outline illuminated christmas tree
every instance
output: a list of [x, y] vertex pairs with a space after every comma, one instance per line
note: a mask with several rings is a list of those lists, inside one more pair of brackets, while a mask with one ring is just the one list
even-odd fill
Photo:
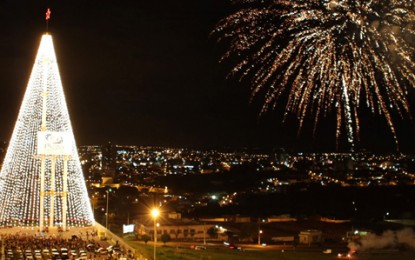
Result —
[[42, 38], [26, 91], [0, 174], [0, 226], [16, 226], [39, 227], [41, 231], [45, 227], [62, 227], [65, 231], [68, 226], [87, 226], [95, 224], [78, 155], [56, 59], [51, 35], [45, 34]]

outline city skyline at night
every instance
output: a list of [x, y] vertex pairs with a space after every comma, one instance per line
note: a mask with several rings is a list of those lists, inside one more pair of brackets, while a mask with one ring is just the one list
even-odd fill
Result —
[[[283, 123], [283, 109], [268, 112], [260, 116], [261, 104], [256, 98], [251, 103], [249, 83], [226, 78], [230, 64], [218, 63], [224, 50], [209, 36], [219, 21], [236, 10], [226, 1], [211, 0], [200, 3], [189, 1], [178, 5], [172, 1], [161, 3], [137, 3], [131, 0], [121, 4], [104, 1], [85, 3], [78, 1], [72, 3], [54, 2], [27, 3], [3, 1], [0, 5], [4, 37], [0, 63], [3, 95], [0, 104], [3, 112], [0, 118], [1, 128], [0, 135], [2, 140], [9, 139], [30, 69], [27, 62], [35, 56], [35, 43], [39, 33], [45, 30], [44, 13], [49, 5], [53, 14], [48, 28], [55, 36], [57, 54], [60, 64], [63, 83], [67, 86], [68, 104], [79, 145], [105, 144], [110, 140], [113, 144], [188, 147], [281, 147], [291, 151], [336, 151], [336, 125], [329, 122], [337, 115], [330, 113], [326, 123], [323, 119], [314, 137], [312, 127], [305, 127], [298, 136], [298, 126], [293, 118], [289, 118]], [[393, 137], [383, 120], [369, 113], [364, 113], [359, 120], [369, 126], [361, 129], [361, 142], [356, 150], [363, 148], [375, 152], [396, 152]], [[415, 144], [411, 142], [415, 128], [412, 120], [397, 120], [397, 135], [401, 151], [409, 153], [415, 151]], [[348, 147], [340, 144], [339, 151], [347, 151]], [[22, 8], [28, 4], [34, 8]], [[409, 102], [413, 99], [410, 90]]]
[[0, 42], [0, 186], [0, 233], [3, 240], [1, 254], [8, 259], [174, 259], [300, 259], [415, 259], [415, 122], [410, 116], [415, 112], [414, 70], [415, 3], [392, 1], [312, 0], [306, 1], [254, 0], [110, 1], [22, 1], [0, 0], [0, 26], [3, 36]]

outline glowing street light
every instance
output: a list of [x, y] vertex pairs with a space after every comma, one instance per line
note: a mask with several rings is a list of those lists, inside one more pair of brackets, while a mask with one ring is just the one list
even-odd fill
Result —
[[108, 216], [109, 200], [109, 192], [107, 189], [106, 194], [106, 229], [108, 229]]
[[106, 190], [106, 230], [108, 230], [108, 221], [109, 211], [108, 213], [109, 209], [109, 193], [112, 192], [112, 189], [110, 188]]
[[261, 235], [263, 232], [264, 231], [260, 230], [258, 232], [258, 245], [261, 245]]
[[153, 208], [151, 212], [152, 218], [153, 216], [154, 226], [154, 258], [152, 259], [156, 260], [156, 251], [157, 237], [157, 233], [156, 229], [157, 225], [156, 226], [156, 221], [160, 213], [158, 209], [157, 208]]

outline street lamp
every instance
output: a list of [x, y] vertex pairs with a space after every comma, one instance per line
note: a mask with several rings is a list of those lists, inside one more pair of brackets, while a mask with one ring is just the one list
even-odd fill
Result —
[[109, 198], [109, 192], [110, 191], [106, 190], [107, 201], [106, 202], [106, 230], [108, 230], [108, 214]]
[[261, 245], [261, 235], [263, 232], [261, 229], [261, 222], [265, 222], [265, 220], [263, 219], [258, 219], [258, 245]]
[[203, 240], [205, 246], [206, 244], [206, 234], [205, 221], [203, 224]]
[[258, 233], [258, 245], [261, 245], [261, 235], [263, 231], [261, 230], [259, 230]]
[[153, 208], [151, 212], [152, 218], [153, 216], [154, 226], [154, 260], [156, 260], [156, 252], [157, 236], [156, 225], [156, 221], [158, 217], [160, 212], [159, 211], [157, 208]]

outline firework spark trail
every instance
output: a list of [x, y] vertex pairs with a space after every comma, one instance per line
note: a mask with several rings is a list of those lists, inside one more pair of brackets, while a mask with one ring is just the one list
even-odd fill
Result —
[[385, 120], [398, 147], [397, 135], [393, 119], [394, 113], [402, 117], [409, 115], [408, 88], [415, 85], [414, 64], [415, 44], [415, 1], [379, 0], [300, 0], [294, 1], [272, 0], [233, 0], [234, 4], [240, 5], [240, 10], [220, 21], [212, 34], [220, 42], [227, 44], [229, 50], [223, 55], [222, 60], [232, 60], [236, 63], [228, 76], [251, 80], [252, 98], [263, 95], [264, 101], [261, 113], [275, 108], [285, 101], [285, 116], [295, 113], [301, 130], [307, 117], [313, 117], [315, 133], [319, 120], [335, 110], [337, 119], [336, 135], [337, 140], [345, 129], [348, 142], [352, 148], [355, 142], [359, 140], [360, 124], [359, 114], [361, 103], [367, 106], [372, 113], [381, 115]]

